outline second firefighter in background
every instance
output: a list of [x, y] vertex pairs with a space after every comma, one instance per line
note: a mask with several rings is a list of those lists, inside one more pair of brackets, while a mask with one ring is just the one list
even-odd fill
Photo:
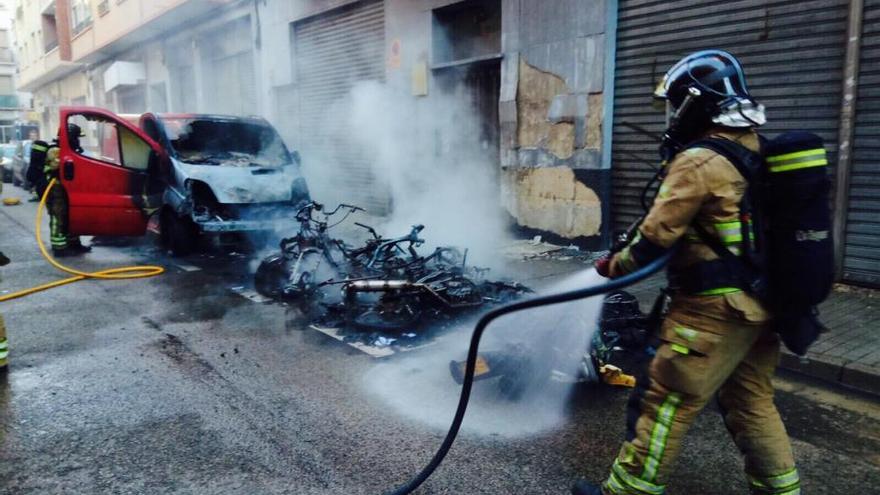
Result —
[[[61, 257], [72, 256], [89, 252], [91, 248], [82, 244], [78, 236], [69, 236], [68, 224], [69, 206], [67, 194], [61, 183], [59, 176], [61, 170], [60, 155], [60, 147], [52, 146], [47, 150], [44, 172], [48, 182], [56, 178], [56, 183], [49, 192], [46, 204], [50, 217], [50, 240], [54, 257]], [[84, 152], [79, 141], [83, 134], [81, 128], [74, 124], [68, 124], [68, 132], [70, 148], [77, 153]]]

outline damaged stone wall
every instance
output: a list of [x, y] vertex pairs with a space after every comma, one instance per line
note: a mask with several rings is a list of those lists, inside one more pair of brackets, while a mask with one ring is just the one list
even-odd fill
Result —
[[[517, 139], [520, 148], [543, 149], [561, 159], [571, 158], [574, 152], [575, 142], [574, 120], [562, 115], [566, 111], [560, 108], [568, 104], [565, 95], [571, 93], [562, 77], [540, 70], [521, 60], [519, 69], [520, 73], [519, 89], [517, 99], [518, 132]], [[555, 113], [556, 118], [548, 118]]]
[[517, 168], [504, 175], [504, 189], [510, 192], [506, 195], [508, 211], [516, 212], [517, 222], [523, 227], [551, 232], [559, 236], [570, 239], [597, 234], [601, 226], [601, 202], [597, 193], [577, 178], [574, 171], [568, 167], [553, 167], [551, 168]]
[[504, 53], [500, 109], [502, 138], [502, 203], [521, 228], [583, 244], [600, 245], [606, 241], [611, 171], [603, 170], [602, 149], [603, 136], [605, 56], [605, 2], [601, 0], [505, 0], [503, 13]]

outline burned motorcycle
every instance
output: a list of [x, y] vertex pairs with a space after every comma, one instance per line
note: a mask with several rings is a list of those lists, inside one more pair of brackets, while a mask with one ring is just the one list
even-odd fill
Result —
[[[459, 312], [484, 305], [505, 302], [531, 291], [520, 284], [485, 280], [487, 270], [467, 266], [467, 253], [451, 247], [438, 247], [429, 256], [421, 256], [416, 249], [426, 242], [419, 236], [425, 226], [415, 224], [407, 235], [395, 238], [384, 238], [371, 227], [357, 222], [353, 224], [368, 231], [370, 238], [360, 247], [355, 248], [338, 239], [331, 238], [328, 231], [362, 208], [344, 204], [326, 213], [322, 205], [312, 202], [302, 207], [295, 216], [301, 227], [296, 235], [281, 241], [279, 252], [264, 259], [257, 270], [255, 281], [257, 291], [268, 297], [307, 306], [312, 311], [317, 304], [323, 306], [323, 315], [319, 318], [324, 325], [349, 327], [377, 332], [397, 332], [420, 325], [426, 320], [455, 316]], [[346, 212], [343, 219], [331, 224], [330, 218], [342, 211]]]
[[[331, 211], [325, 211], [324, 206], [313, 201], [304, 205], [297, 211], [295, 218], [301, 227], [295, 236], [283, 239], [280, 243], [280, 252], [271, 255], [262, 260], [256, 272], [254, 281], [257, 292], [267, 297], [278, 300], [293, 301], [313, 296], [323, 280], [319, 280], [323, 274], [329, 279], [344, 276], [345, 253], [339, 254], [339, 243], [328, 235], [328, 230], [341, 223], [353, 213], [364, 210], [357, 206], [341, 204]], [[339, 212], [344, 212], [343, 218], [332, 225], [329, 220]], [[316, 212], [321, 218], [315, 218]]]

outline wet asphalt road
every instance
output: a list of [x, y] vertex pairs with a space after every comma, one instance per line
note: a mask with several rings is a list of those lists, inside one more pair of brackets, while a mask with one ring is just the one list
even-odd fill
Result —
[[[377, 364], [374, 359], [305, 327], [281, 305], [253, 303], [230, 289], [250, 284], [248, 257], [217, 253], [175, 261], [146, 243], [119, 247], [98, 247], [75, 265], [85, 269], [146, 262], [168, 266], [165, 276], [141, 281], [82, 282], [0, 305], [8, 327], [13, 369], [0, 385], [0, 494], [85, 493], [200, 493], [378, 494], [410, 476], [429, 459], [444, 433], [397, 415], [364, 389], [362, 376]], [[579, 475], [598, 480], [605, 474], [622, 437], [625, 391], [582, 387], [570, 401], [565, 422], [559, 428], [526, 438], [512, 439], [462, 435], [446, 461], [419, 493], [562, 494]], [[806, 494], [874, 493], [880, 485], [880, 401], [789, 377], [780, 378], [778, 404], [791, 433]], [[683, 494], [745, 494], [741, 462], [716, 412], [710, 408], [702, 414], [692, 429], [668, 491]], [[4, 292], [56, 279], [59, 275], [39, 258], [31, 233], [33, 203], [0, 208], [0, 248], [14, 263], [0, 270]]]

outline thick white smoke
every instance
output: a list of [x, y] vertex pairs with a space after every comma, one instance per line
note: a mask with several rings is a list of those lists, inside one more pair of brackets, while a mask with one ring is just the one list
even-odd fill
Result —
[[[370, 164], [371, 170], [381, 190], [377, 194], [390, 194], [391, 212], [387, 218], [381, 219], [380, 232], [389, 237], [405, 235], [413, 224], [425, 224], [422, 235], [428, 242], [425, 251], [436, 245], [451, 245], [469, 249], [469, 260], [492, 267], [499, 246], [505, 242], [505, 221], [499, 202], [497, 150], [490, 150], [481, 140], [480, 117], [465, 94], [433, 96], [418, 98], [391, 86], [375, 82], [363, 82], [355, 85], [349, 98], [330, 112], [325, 134], [354, 143]], [[333, 158], [305, 155], [304, 172], [317, 201], [345, 201], [347, 192], [340, 177], [332, 168]]]

